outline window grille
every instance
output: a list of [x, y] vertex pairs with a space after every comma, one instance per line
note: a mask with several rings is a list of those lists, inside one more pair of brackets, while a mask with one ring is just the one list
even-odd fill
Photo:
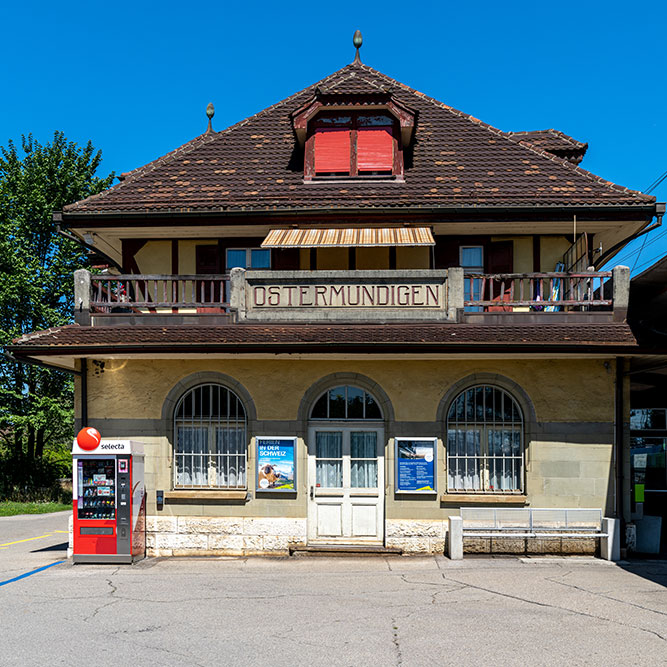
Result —
[[351, 386], [340, 386], [328, 390], [319, 397], [312, 408], [310, 418], [314, 420], [346, 421], [379, 420], [383, 419], [379, 405], [373, 396], [361, 389]]
[[447, 417], [447, 448], [448, 492], [522, 493], [524, 486], [524, 429], [522, 413], [515, 399], [507, 392], [497, 387], [478, 384], [463, 391], [451, 403]]
[[204, 384], [193, 388], [181, 397], [174, 414], [174, 434], [175, 438], [174, 461], [174, 486], [180, 488], [247, 489], [247, 422], [245, 409], [239, 397], [224, 386], [215, 384]]

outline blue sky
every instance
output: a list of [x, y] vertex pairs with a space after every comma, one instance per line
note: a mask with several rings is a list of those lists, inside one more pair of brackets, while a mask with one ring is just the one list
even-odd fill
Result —
[[[644, 190], [667, 169], [667, 128], [664, 109], [667, 96], [664, 32], [667, 19], [666, 3], [583, 0], [552, 3], [524, 2], [348, 2], [300, 4], [282, 2], [210, 3], [174, 1], [119, 3], [78, 2], [2, 2], [0, 21], [4, 27], [0, 48], [2, 99], [0, 106], [0, 145], [29, 132], [44, 143], [57, 129], [81, 144], [90, 139], [104, 154], [103, 172], [125, 172], [156, 158], [206, 130], [205, 106], [212, 101], [217, 109], [213, 127], [221, 129], [256, 112], [340, 68], [353, 59], [352, 34], [358, 27], [363, 33], [362, 60], [392, 77], [504, 130], [558, 129], [591, 145], [582, 167], [629, 188]], [[639, 240], [618, 256], [638, 272], [667, 252], [667, 234], [660, 229], [650, 234], [638, 259]], [[667, 200], [667, 180], [654, 193], [661, 202]]]

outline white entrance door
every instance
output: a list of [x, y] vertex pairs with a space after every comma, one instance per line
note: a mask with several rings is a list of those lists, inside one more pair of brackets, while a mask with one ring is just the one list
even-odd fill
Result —
[[382, 428], [346, 427], [313, 427], [309, 428], [308, 453], [309, 508], [308, 515], [308, 542], [325, 543], [366, 543], [373, 544], [382, 543], [384, 536], [384, 441]]

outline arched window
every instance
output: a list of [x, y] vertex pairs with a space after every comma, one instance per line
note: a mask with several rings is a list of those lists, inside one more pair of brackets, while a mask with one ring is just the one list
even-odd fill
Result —
[[379, 405], [372, 395], [357, 387], [347, 385], [333, 388], [323, 393], [314, 404], [309, 417], [313, 420], [351, 421], [370, 420], [382, 420], [383, 418]]
[[202, 384], [191, 389], [180, 398], [174, 414], [174, 433], [175, 439], [174, 462], [174, 483], [175, 487], [238, 489], [246, 489], [247, 445], [247, 421], [244, 406], [237, 395], [222, 385], [214, 384]]
[[448, 492], [461, 492], [519, 493], [523, 491], [524, 469], [524, 434], [523, 417], [517, 401], [506, 391], [495, 386], [478, 385], [465, 389], [452, 401], [447, 416], [447, 448]]

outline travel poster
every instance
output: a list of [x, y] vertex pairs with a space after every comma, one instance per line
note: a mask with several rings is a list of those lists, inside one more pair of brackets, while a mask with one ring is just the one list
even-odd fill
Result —
[[423, 438], [419, 439], [403, 438], [396, 438], [396, 460], [397, 472], [396, 487], [398, 492], [427, 493], [432, 493], [436, 491], [435, 484], [435, 449], [437, 441], [435, 438]]
[[257, 491], [287, 491], [292, 492], [296, 490], [295, 479], [296, 457], [296, 438], [258, 437], [256, 441], [257, 445]]

